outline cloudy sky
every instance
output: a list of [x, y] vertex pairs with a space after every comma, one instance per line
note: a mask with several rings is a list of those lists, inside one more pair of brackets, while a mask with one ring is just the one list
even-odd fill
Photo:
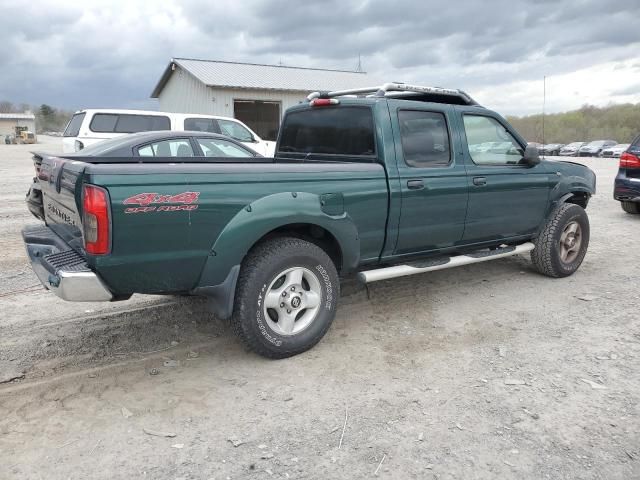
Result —
[[54, 0], [0, 0], [0, 99], [70, 108], [108, 107], [157, 108], [149, 95], [172, 56], [354, 70], [360, 53], [364, 69], [377, 79], [462, 88], [482, 103], [505, 114], [537, 113], [542, 109], [543, 76], [547, 76], [547, 111], [566, 111], [588, 103], [598, 105], [640, 101], [640, 37], [638, 0], [573, 0], [564, 2], [513, 0], [403, 1], [353, 0], [304, 2], [293, 0], [92, 0], [76, 1]]

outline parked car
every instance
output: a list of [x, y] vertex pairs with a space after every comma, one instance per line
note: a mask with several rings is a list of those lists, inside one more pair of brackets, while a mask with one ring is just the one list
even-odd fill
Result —
[[146, 131], [172, 130], [179, 131], [198, 131], [223, 134], [241, 142], [262, 155], [272, 156], [276, 143], [263, 140], [245, 124], [233, 118], [195, 114], [173, 113], [154, 111], [102, 109], [87, 109], [76, 112], [67, 125], [63, 134], [63, 153], [70, 153], [81, 150], [97, 142], [127, 134]]
[[540, 154], [544, 155], [555, 156], [559, 155], [560, 151], [565, 145], [563, 144], [556, 143], [552, 143], [550, 144], [546, 144], [542, 146], [539, 150]]
[[[121, 158], [128, 158], [140, 162], [147, 162], [156, 161], [150, 157], [158, 157], [165, 160], [171, 158], [174, 162], [187, 160], [191, 163], [207, 162], [214, 156], [218, 162], [223, 158], [236, 159], [261, 157], [261, 155], [237, 141], [223, 135], [201, 132], [184, 132], [158, 131], [156, 132], [142, 132], [117, 137], [99, 142], [85, 148], [78, 152], [68, 153], [63, 156], [68, 159], [81, 158], [84, 162], [93, 164], [110, 163], [119, 163]], [[45, 220], [42, 192], [38, 176], [36, 176], [27, 194], [27, 204], [31, 213], [41, 220]], [[43, 159], [47, 158], [48, 154], [34, 152], [33, 159], [37, 174], [39, 173]]]
[[614, 199], [620, 201], [623, 210], [630, 214], [640, 214], [640, 134], [630, 145], [626, 151], [621, 154], [619, 162], [619, 170], [614, 183]]
[[[125, 299], [136, 293], [205, 295], [218, 318], [231, 318], [234, 331], [254, 351], [271, 358], [287, 357], [308, 350], [324, 336], [333, 321], [340, 296], [340, 278], [354, 274], [365, 283], [486, 261], [529, 252], [535, 269], [552, 278], [572, 275], [583, 261], [589, 242], [589, 222], [585, 209], [595, 190], [595, 175], [589, 168], [575, 163], [543, 161], [502, 116], [480, 106], [463, 91], [392, 83], [372, 88], [310, 95], [306, 103], [290, 108], [283, 118], [275, 158], [217, 158], [128, 156], [100, 159], [78, 156], [43, 157], [36, 169], [42, 191], [45, 225], [26, 227], [22, 233], [33, 268], [43, 285], [61, 298], [72, 301], [109, 301]], [[473, 146], [488, 142], [505, 144], [502, 150], [479, 152]]]
[[621, 156], [621, 154], [629, 148], [630, 144], [617, 144], [613, 146], [607, 147], [602, 151], [601, 156], [604, 157], [613, 157], [617, 158]]
[[590, 142], [579, 149], [579, 157], [595, 157], [600, 156], [601, 152], [606, 148], [617, 144], [617, 142], [612, 140], [598, 140]]
[[573, 142], [566, 145], [560, 149], [559, 156], [578, 156], [579, 151], [587, 142]]

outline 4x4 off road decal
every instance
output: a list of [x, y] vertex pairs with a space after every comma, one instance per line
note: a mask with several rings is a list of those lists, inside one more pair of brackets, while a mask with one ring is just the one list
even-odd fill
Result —
[[197, 203], [200, 192], [185, 192], [178, 194], [140, 193], [127, 198], [123, 201], [123, 205], [139, 205], [136, 207], [125, 208], [125, 213], [142, 213], [157, 212], [190, 211], [198, 209]]

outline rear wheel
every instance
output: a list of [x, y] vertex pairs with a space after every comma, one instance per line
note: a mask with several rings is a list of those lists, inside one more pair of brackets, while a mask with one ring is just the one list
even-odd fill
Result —
[[621, 204], [622, 208], [626, 213], [633, 214], [639, 214], [640, 212], [640, 203], [636, 202], [622, 201]]
[[565, 277], [574, 273], [580, 266], [587, 251], [590, 233], [590, 228], [587, 214], [583, 208], [574, 204], [562, 204], [550, 217], [541, 233], [535, 241], [535, 248], [531, 253], [531, 258], [535, 268], [542, 274], [553, 277]]
[[247, 256], [242, 266], [236, 292], [233, 319], [233, 326], [236, 333], [249, 348], [259, 354], [269, 358], [285, 358], [309, 350], [325, 335], [335, 316], [337, 300], [339, 296], [339, 281], [335, 266], [327, 254], [315, 244], [297, 238], [284, 237], [268, 240], [254, 248]]

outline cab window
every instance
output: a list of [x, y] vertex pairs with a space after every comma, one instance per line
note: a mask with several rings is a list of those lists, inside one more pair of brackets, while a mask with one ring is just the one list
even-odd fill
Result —
[[91, 131], [99, 133], [133, 133], [145, 131], [170, 130], [171, 128], [169, 117], [158, 115], [118, 114], [105, 113], [96, 113], [92, 119], [89, 127]]
[[524, 154], [524, 150], [515, 139], [505, 128], [502, 124], [495, 119], [491, 117], [476, 115], [464, 115], [464, 125], [468, 148], [468, 150], [473, 162], [478, 165], [516, 165], [520, 163]]
[[312, 154], [321, 154], [340, 156], [365, 156], [373, 158], [375, 154], [375, 138], [372, 108], [357, 106], [311, 108], [288, 113], [285, 117], [279, 143], [279, 153], [284, 153], [305, 156]]
[[186, 118], [184, 121], [184, 130], [189, 131], [196, 131], [214, 133], [221, 133], [218, 123], [215, 119], [205, 118]]
[[406, 164], [411, 167], [440, 167], [449, 165], [451, 160], [449, 134], [444, 114], [437, 112], [401, 110], [398, 115], [403, 153]]

